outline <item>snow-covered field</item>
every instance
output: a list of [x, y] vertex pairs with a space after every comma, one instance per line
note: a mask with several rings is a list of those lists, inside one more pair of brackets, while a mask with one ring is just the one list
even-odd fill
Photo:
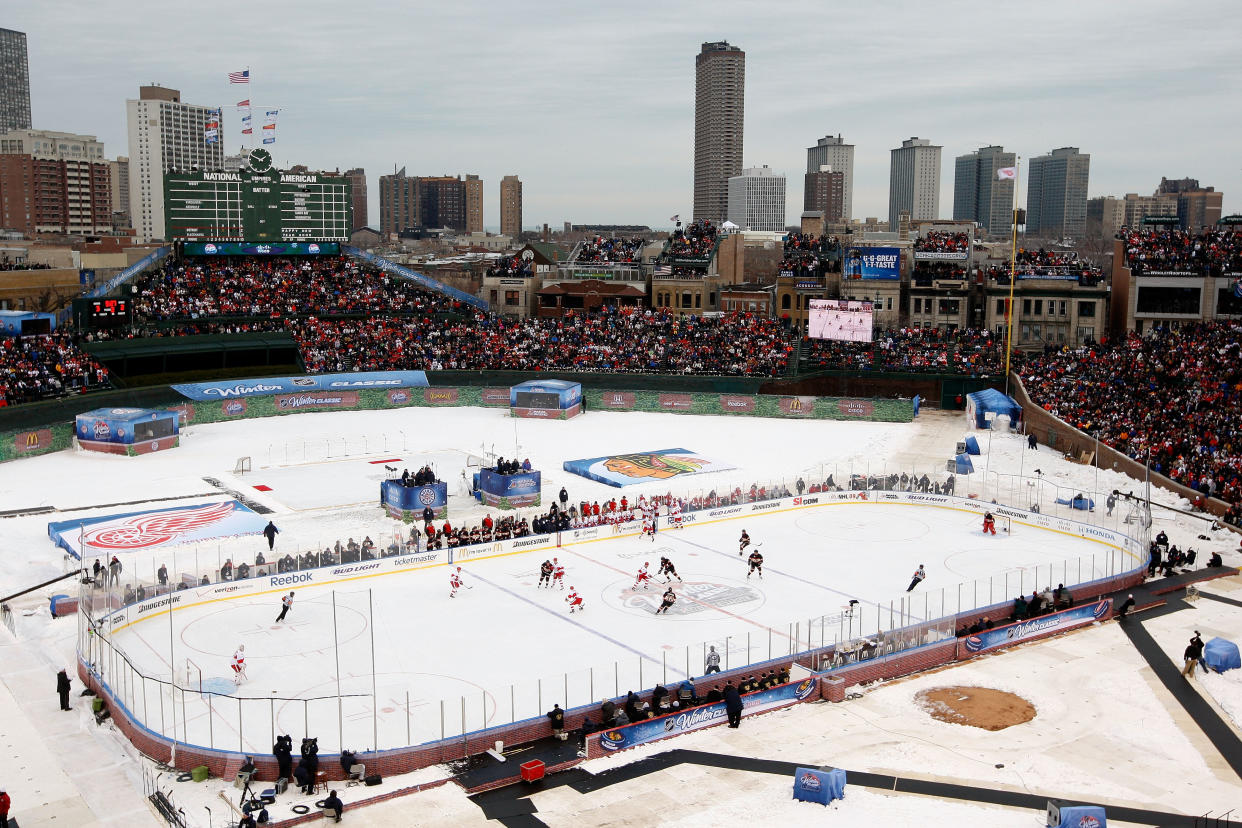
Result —
[[[898, 613], [916, 619], [953, 604], [946, 591], [961, 581], [1012, 598], [1023, 568], [1091, 555], [1091, 544], [1029, 530], [985, 540], [969, 513], [874, 506], [859, 510], [820, 509], [664, 531], [654, 543], [627, 538], [560, 550], [589, 609], [570, 618], [560, 595], [533, 588], [539, 557], [521, 555], [467, 565], [468, 590], [449, 600], [444, 568], [377, 578], [368, 593], [337, 591], [337, 645], [333, 646], [332, 595], [305, 589], [286, 625], [274, 629], [275, 596], [258, 596], [174, 614], [171, 647], [167, 625], [137, 626], [116, 641], [156, 675], [192, 657], [210, 678], [225, 676], [224, 658], [243, 640], [252, 664], [242, 694], [304, 697], [335, 694], [339, 654], [341, 691], [370, 695], [372, 632], [383, 733], [403, 743], [408, 720], [413, 738], [439, 736], [439, 698], [467, 699], [467, 725], [538, 714], [553, 701], [583, 702], [701, 668], [703, 646], [726, 642], [731, 659], [779, 653], [832, 632], [824, 623], [807, 636], [806, 619], [836, 616], [851, 596], [882, 617], [895, 599]], [[206, 476], [268, 507], [281, 530], [277, 551], [320, 549], [338, 539], [390, 536], [396, 525], [378, 509], [378, 458], [412, 468], [433, 461], [444, 479], [459, 479], [470, 453], [528, 457], [544, 472], [545, 502], [564, 484], [573, 501], [671, 490], [687, 494], [765, 481], [805, 479], [910, 470], [941, 481], [945, 461], [965, 432], [962, 415], [927, 411], [913, 424], [782, 421], [598, 412], [567, 422], [515, 421], [492, 409], [414, 410], [315, 414], [194, 427], [178, 450], [134, 459], [65, 452], [6, 465], [0, 480], [0, 510], [47, 505], [60, 513], [4, 520], [8, 552], [0, 561], [0, 587], [7, 593], [65, 571], [64, 555], [47, 540], [47, 521], [223, 499]], [[937, 776], [1202, 813], [1159, 782], [1178, 766], [1202, 772], [1201, 746], [1144, 675], [1142, 662], [1109, 626], [952, 669], [983, 672], [979, 681], [1024, 695], [1040, 710], [1034, 722], [992, 735], [929, 720], [910, 700], [916, 690], [945, 682], [945, 672], [875, 689], [864, 700], [836, 706], [816, 705], [764, 717], [736, 732], [718, 729], [675, 741], [689, 746], [854, 768]], [[1052, 450], [1027, 451], [1018, 435], [997, 434], [959, 489], [1053, 512], [1056, 494], [1115, 489], [1140, 491], [1140, 483], [1115, 472], [1066, 463]], [[619, 491], [560, 471], [563, 460], [677, 445], [732, 463], [737, 470]], [[32, 695], [54, 708], [50, 664], [72, 664], [74, 620], [51, 621], [38, 594], [14, 600], [20, 651], [35, 647], [46, 670], [2, 675], [23, 708], [0, 719], [0, 733], [39, 722]], [[820, 806], [786, 805], [788, 783], [698, 770], [717, 796], [661, 821], [690, 826], [723, 814], [765, 820], [786, 808], [794, 818]], [[691, 590], [725, 585], [742, 603], [698, 602], [697, 611], [654, 618], [649, 597], [629, 591], [638, 564], [671, 556]], [[936, 803], [853, 790], [824, 817], [834, 824], [911, 824], [946, 818]], [[256, 537], [129, 553], [126, 571], [150, 572], [162, 562], [178, 573], [225, 556], [238, 562], [266, 544]], [[1215, 548], [1236, 566], [1236, 539], [1197, 520], [1157, 508], [1154, 528], [1205, 556]], [[546, 805], [580, 824], [640, 824], [639, 797], [588, 817], [599, 801]], [[115, 743], [117, 736], [83, 726], [43, 750], [42, 767], [71, 767], [75, 741]], [[272, 727], [300, 733], [301, 706], [289, 706], [235, 745], [265, 751]], [[747, 582], [735, 549], [741, 527], [764, 545], [765, 579]], [[443, 825], [481, 822], [477, 809], [442, 790], [417, 795], [446, 802]], [[1237, 721], [1239, 684], [1227, 674], [1201, 683]], [[135, 760], [121, 758], [109, 796], [133, 804]], [[955, 804], [961, 824], [1017, 825], [1007, 814]], [[1235, 608], [1201, 600], [1197, 612], [1219, 615], [1219, 630], [1200, 628], [1206, 637], [1236, 629]], [[910, 572], [920, 562], [931, 572], [922, 601], [900, 604]], [[368, 700], [353, 716], [354, 749], [369, 745], [373, 722]], [[455, 494], [449, 512], [455, 524], [476, 522], [485, 511]], [[1124, 507], [1107, 517], [1102, 506], [1093, 513], [1060, 514], [1123, 529]], [[659, 775], [606, 791], [656, 790]], [[253, 473], [231, 474], [239, 456], [252, 457]], [[107, 810], [94, 795], [83, 799], [102, 823]], [[11, 759], [0, 759], [0, 781], [15, 778]], [[382, 806], [367, 811], [376, 824], [392, 824]], [[835, 733], [866, 733], [852, 749]], [[1165, 646], [1180, 659], [1181, 630]], [[1004, 772], [990, 759], [1008, 745]], [[1239, 800], [1235, 778], [1219, 792]], [[1193, 623], [1177, 613], [1153, 623]], [[346, 457], [325, 455], [340, 438]], [[579, 797], [561, 788], [535, 798], [544, 797]], [[96, 508], [125, 501], [151, 501], [139, 506]], [[1185, 503], [1158, 493], [1157, 500], [1185, 508]]]

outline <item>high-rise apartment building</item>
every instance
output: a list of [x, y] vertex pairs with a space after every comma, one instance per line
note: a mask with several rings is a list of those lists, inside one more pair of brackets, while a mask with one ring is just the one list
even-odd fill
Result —
[[181, 103], [179, 90], [154, 85], [140, 87], [138, 100], [127, 100], [130, 206], [136, 239], [142, 243], [155, 239], [166, 240], [164, 205], [164, 174], [171, 170], [218, 170], [223, 168], [223, 144], [219, 141], [207, 143], [204, 134], [210, 111], [208, 107]]
[[479, 176], [467, 174], [465, 178], [466, 233], [480, 233], [484, 232], [483, 183]]
[[368, 194], [365, 170], [361, 168], [354, 168], [345, 172], [344, 176], [351, 183], [351, 193], [353, 224], [353, 230], [368, 226]]
[[1119, 229], [1125, 225], [1125, 200], [1109, 196], [1089, 199], [1087, 203], [1087, 223], [1086, 235], [1090, 237], [1109, 239], [1113, 238]]
[[767, 165], [761, 167], [744, 169], [741, 175], [731, 177], [728, 182], [728, 220], [745, 230], [760, 231], [780, 231], [785, 228], [786, 208], [786, 177], [773, 172]]
[[1029, 167], [1026, 222], [1026, 235], [1051, 239], [1082, 239], [1085, 230], [1087, 193], [1089, 176], [1090, 155], [1080, 153], [1077, 147], [1062, 147], [1054, 150], [1049, 154], [1032, 158]]
[[902, 147], [891, 150], [889, 210], [889, 231], [897, 231], [900, 213], [907, 212], [912, 220], [938, 219], [939, 207], [940, 173], [942, 147], [930, 144], [930, 140], [913, 137], [902, 142]]
[[700, 53], [696, 57], [694, 184], [693, 212], [695, 220], [704, 219], [719, 222], [727, 216], [729, 179], [742, 171], [744, 125], [745, 54], [740, 48], [723, 41], [702, 44]]
[[1144, 196], [1134, 193], [1127, 193], [1122, 202], [1124, 211], [1123, 218], [1124, 225], [1130, 227], [1139, 227], [1146, 218], [1176, 218], [1178, 214], [1178, 199], [1176, 195], [1168, 194], [1158, 194], [1151, 196]]
[[132, 227], [132, 221], [129, 200], [129, 159], [125, 156], [119, 156], [114, 160], [109, 162], [112, 202], [113, 226], [128, 228]]
[[1014, 205], [1014, 179], [1000, 179], [998, 173], [999, 169], [1016, 167], [1016, 155], [998, 146], [990, 146], [955, 158], [953, 220], [977, 221], [989, 235], [1009, 235], [1012, 229], [1012, 212]]
[[466, 226], [466, 187], [460, 177], [452, 176], [420, 177], [418, 188], [420, 225], [427, 228], [449, 228], [459, 231], [464, 231]]
[[0, 28], [0, 134], [13, 130], [29, 129], [32, 125], [31, 118], [30, 83], [28, 61], [27, 38], [26, 33]]
[[1215, 191], [1213, 187], [1201, 187], [1198, 180], [1189, 178], [1177, 179], [1168, 179], [1163, 177], [1156, 192], [1156, 196], [1168, 194], [1176, 195], [1178, 202], [1178, 215], [1182, 230], [1198, 231], [1206, 227], [1214, 227], [1221, 217], [1223, 206], [1223, 194]]
[[[29, 200], [25, 206], [14, 205], [10, 215], [26, 214], [26, 220], [14, 227], [28, 233], [43, 233], [97, 235], [111, 232], [113, 203], [110, 164], [104, 157], [104, 146], [93, 136], [41, 130], [21, 129], [0, 136], [0, 153], [7, 157], [2, 199]], [[28, 176], [28, 181], [18, 182]]]
[[[841, 173], [843, 178], [842, 183], [843, 203], [838, 220], [849, 221], [852, 217], [852, 202], [854, 155], [855, 145], [844, 143], [840, 134], [834, 136], [830, 135], [818, 140], [816, 145], [807, 149], [807, 176], [821, 171], [824, 166], [829, 166], [834, 173]], [[805, 210], [818, 210], [823, 208], [804, 207]]]
[[380, 233], [386, 239], [408, 228], [418, 226], [418, 177], [408, 177], [404, 167], [392, 174], [381, 176], [379, 180], [380, 192]]
[[500, 181], [500, 226], [501, 234], [509, 236], [515, 240], [520, 239], [523, 217], [523, 198], [522, 183], [516, 175], [507, 175]]
[[806, 173], [804, 179], [804, 212], [818, 212], [823, 214], [824, 222], [840, 222], [845, 220], [845, 173], [836, 170], [829, 165], [823, 165], [818, 171]]

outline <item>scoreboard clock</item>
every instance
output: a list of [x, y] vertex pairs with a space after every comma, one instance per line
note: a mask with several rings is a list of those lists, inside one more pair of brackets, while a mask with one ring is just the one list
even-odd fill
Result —
[[117, 297], [103, 297], [99, 298], [78, 298], [73, 300], [73, 315], [79, 326], [92, 329], [125, 326], [130, 323], [132, 315], [132, 304], [130, 299]]
[[351, 185], [347, 178], [313, 173], [290, 173], [273, 169], [271, 154], [264, 148], [250, 151], [244, 168], [234, 171], [213, 171], [171, 172], [165, 175], [165, 209], [166, 237], [171, 240], [195, 242], [245, 242], [268, 243], [324, 241], [348, 241], [353, 228]]

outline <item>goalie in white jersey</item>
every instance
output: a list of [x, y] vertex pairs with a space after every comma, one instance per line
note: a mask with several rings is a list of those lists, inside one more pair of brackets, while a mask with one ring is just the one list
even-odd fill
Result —
[[239, 684], [246, 679], [246, 668], [244, 652], [244, 644], [240, 644], [232, 657], [231, 668], [234, 673], [234, 683]]

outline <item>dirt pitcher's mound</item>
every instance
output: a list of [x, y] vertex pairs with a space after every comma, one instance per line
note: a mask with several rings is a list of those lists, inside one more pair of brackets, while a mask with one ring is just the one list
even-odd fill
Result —
[[916, 696], [917, 703], [934, 718], [944, 722], [978, 727], [990, 731], [997, 731], [1032, 720], [1036, 715], [1036, 709], [1026, 700], [1012, 693], [988, 688], [969, 686], [950, 686], [920, 691]]

